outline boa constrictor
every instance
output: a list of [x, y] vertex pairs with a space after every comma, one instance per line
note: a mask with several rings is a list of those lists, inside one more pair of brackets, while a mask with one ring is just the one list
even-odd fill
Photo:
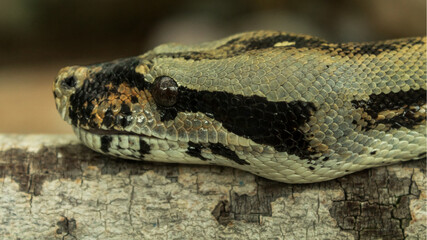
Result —
[[129, 159], [164, 162], [223, 165], [245, 170], [263, 177], [287, 183], [305, 183], [329, 180], [360, 170], [425, 157], [426, 150], [426, 37], [420, 37], [364, 43], [330, 43], [314, 37], [271, 31], [257, 31], [234, 35], [220, 40], [194, 45], [163, 44], [139, 56], [86, 66], [72, 66], [61, 69], [53, 85], [56, 105], [61, 117], [72, 126], [77, 136], [91, 149], [106, 154]]

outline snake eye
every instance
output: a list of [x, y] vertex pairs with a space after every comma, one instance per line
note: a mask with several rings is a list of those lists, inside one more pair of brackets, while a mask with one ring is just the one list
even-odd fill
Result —
[[172, 106], [176, 103], [178, 92], [178, 88], [177, 84], [172, 78], [165, 76], [160, 76], [162, 77], [157, 77], [153, 83], [151, 90], [151, 93], [156, 103], [162, 106], [168, 107]]

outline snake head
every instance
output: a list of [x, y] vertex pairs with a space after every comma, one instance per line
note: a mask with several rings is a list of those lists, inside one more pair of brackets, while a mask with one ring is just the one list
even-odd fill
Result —
[[[140, 70], [144, 71], [148, 68], [147, 64], [141, 64], [141, 60], [137, 57], [133, 58], [123, 59], [105, 63], [86, 66], [73, 66], [64, 68], [60, 70], [53, 87], [54, 91], [56, 106], [62, 118], [74, 127], [100, 133], [114, 133], [143, 134], [149, 136], [153, 134], [160, 138], [165, 138], [164, 134], [161, 136], [166, 129], [160, 120], [160, 116], [153, 114], [157, 111], [151, 107], [156, 107], [153, 97], [150, 91], [155, 91], [152, 84], [145, 80], [144, 74], [137, 72]], [[166, 97], [160, 97], [159, 101], [163, 100], [167, 101]]]
[[[203, 99], [196, 96], [197, 91], [190, 91], [176, 82], [173, 78], [174, 74], [169, 72], [159, 64], [153, 67], [151, 59], [155, 58], [150, 52], [145, 55], [85, 66], [76, 66], [66, 67], [60, 70], [53, 86], [53, 90], [57, 109], [64, 120], [73, 126], [74, 131], [86, 131], [97, 136], [116, 135], [130, 135], [172, 142], [217, 143], [221, 135], [223, 142], [227, 140], [227, 133], [220, 123], [212, 118], [211, 109], [213, 98]], [[189, 110], [189, 106], [197, 107], [201, 110], [207, 110], [204, 114], [194, 110]], [[185, 76], [174, 76], [178, 78], [184, 78]]]
[[206, 163], [237, 167], [268, 178], [285, 182], [300, 183], [327, 180], [366, 168], [419, 157], [425, 151], [425, 119], [426, 115], [425, 50], [425, 38], [417, 38], [385, 41], [376, 43], [329, 43], [312, 37], [269, 31], [261, 31], [239, 34], [212, 42], [186, 46], [174, 44], [161, 45], [140, 56], [86, 66], [74, 66], [61, 69], [54, 84], [54, 94], [57, 108], [64, 120], [72, 125], [77, 136], [90, 148], [106, 154], [140, 160], [202, 164]]

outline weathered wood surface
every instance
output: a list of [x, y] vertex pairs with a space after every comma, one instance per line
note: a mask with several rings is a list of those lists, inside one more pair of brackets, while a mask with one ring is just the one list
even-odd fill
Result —
[[109, 158], [94, 152], [79, 144], [74, 136], [18, 135], [0, 135], [0, 239], [404, 239], [425, 239], [427, 223], [426, 202], [426, 164], [424, 160], [413, 161], [391, 166], [368, 170], [335, 180], [316, 184], [292, 185], [270, 181], [245, 172], [225, 167], [158, 164]]

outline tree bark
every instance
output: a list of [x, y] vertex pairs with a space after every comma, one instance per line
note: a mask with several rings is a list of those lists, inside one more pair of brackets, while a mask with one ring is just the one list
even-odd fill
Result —
[[225, 167], [151, 163], [111, 158], [92, 151], [80, 144], [73, 135], [0, 135], [0, 233], [1, 239], [227, 239], [401, 239], [424, 239], [427, 231], [426, 190], [426, 160], [411, 161], [391, 166], [367, 170], [331, 181], [312, 184], [294, 185], [270, 181], [238, 170]]

